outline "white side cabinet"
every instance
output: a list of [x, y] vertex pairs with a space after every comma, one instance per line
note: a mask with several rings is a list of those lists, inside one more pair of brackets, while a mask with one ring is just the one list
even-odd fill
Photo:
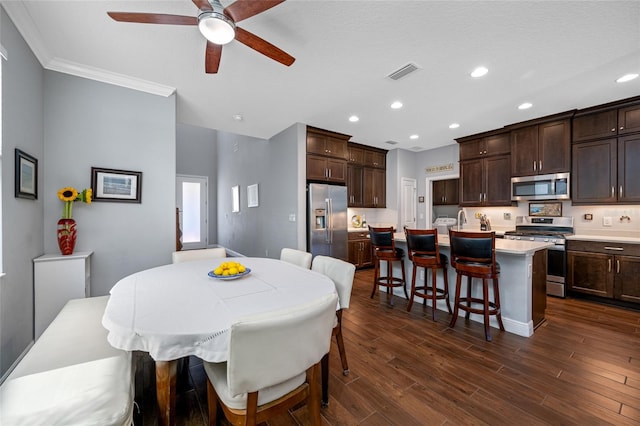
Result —
[[42, 333], [46, 329], [69, 299], [90, 297], [90, 259], [93, 252], [78, 252], [70, 255], [46, 254], [34, 259], [34, 325], [36, 341]]

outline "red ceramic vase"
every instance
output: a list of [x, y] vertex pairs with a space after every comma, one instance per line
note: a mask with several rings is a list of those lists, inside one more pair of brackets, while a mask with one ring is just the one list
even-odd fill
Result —
[[74, 219], [63, 219], [58, 220], [57, 233], [57, 237], [59, 248], [63, 256], [64, 255], [69, 255], [73, 253], [75, 247], [76, 239], [76, 223]]

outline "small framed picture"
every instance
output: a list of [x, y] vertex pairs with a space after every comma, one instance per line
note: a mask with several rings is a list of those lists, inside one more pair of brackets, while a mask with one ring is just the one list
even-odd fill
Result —
[[529, 203], [529, 216], [539, 216], [558, 217], [562, 216], [562, 202], [549, 202], [547, 203]]
[[254, 184], [247, 187], [248, 207], [250, 208], [259, 206], [258, 184]]
[[141, 186], [142, 172], [120, 170], [92, 167], [91, 187], [93, 192], [93, 201], [129, 202], [130, 203], [141, 203]]
[[15, 197], [29, 199], [33, 200], [37, 199], [37, 191], [38, 169], [37, 171], [38, 160], [34, 157], [18, 149], [15, 149]]

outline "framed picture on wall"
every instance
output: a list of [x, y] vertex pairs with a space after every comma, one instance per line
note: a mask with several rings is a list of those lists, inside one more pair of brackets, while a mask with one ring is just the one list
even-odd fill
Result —
[[141, 203], [141, 186], [142, 172], [92, 167], [91, 186], [93, 193], [93, 201], [100, 201], [125, 202], [134, 203]]
[[37, 189], [38, 169], [37, 171], [38, 160], [34, 157], [17, 148], [15, 150], [15, 197], [35, 200], [37, 197]]

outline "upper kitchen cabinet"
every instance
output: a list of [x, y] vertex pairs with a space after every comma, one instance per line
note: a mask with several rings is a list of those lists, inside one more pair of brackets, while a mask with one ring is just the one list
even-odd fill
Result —
[[345, 184], [347, 180], [347, 167], [348, 149], [347, 142], [350, 136], [324, 130], [308, 126], [306, 143], [307, 149], [307, 180], [311, 181], [341, 184]]
[[381, 169], [386, 169], [386, 155], [387, 151], [385, 150], [371, 148], [364, 151], [364, 165], [368, 167], [380, 168]]
[[480, 158], [495, 155], [510, 154], [510, 144], [509, 133], [499, 133], [497, 134], [488, 134], [484, 136], [471, 137], [459, 139], [459, 156], [460, 160], [465, 160], [475, 158]]
[[347, 160], [348, 158], [348, 152], [347, 143], [351, 136], [311, 127], [307, 126], [307, 140], [306, 142], [308, 154], [314, 154]]
[[640, 162], [640, 97], [579, 111], [573, 121], [574, 133], [572, 148], [572, 204], [640, 204], [640, 170], [637, 166]]
[[582, 110], [573, 118], [573, 143], [578, 142], [613, 137], [638, 132], [640, 132], [640, 96], [622, 101]]
[[364, 165], [364, 152], [365, 152], [364, 148], [352, 143], [348, 143], [348, 161], [349, 165], [353, 164], [358, 165]]
[[459, 201], [459, 179], [448, 179], [444, 180], [432, 181], [433, 190], [432, 195], [432, 205], [458, 205]]
[[348, 146], [349, 157], [347, 171], [348, 207], [382, 208], [386, 207], [386, 150], [353, 143], [349, 143]]
[[512, 206], [510, 187], [511, 171], [510, 146], [509, 132], [493, 132], [461, 138], [456, 140], [459, 144], [460, 160], [460, 178], [459, 205], [463, 207], [488, 206]]
[[543, 119], [539, 119], [517, 125], [517, 127], [510, 126], [511, 156], [511, 176], [525, 176], [569, 172], [571, 168], [571, 124], [570, 117], [574, 112], [570, 112]]
[[592, 141], [573, 144], [572, 195], [573, 204], [635, 204], [640, 203], [640, 168], [636, 165], [640, 164], [640, 134], [617, 138]]

